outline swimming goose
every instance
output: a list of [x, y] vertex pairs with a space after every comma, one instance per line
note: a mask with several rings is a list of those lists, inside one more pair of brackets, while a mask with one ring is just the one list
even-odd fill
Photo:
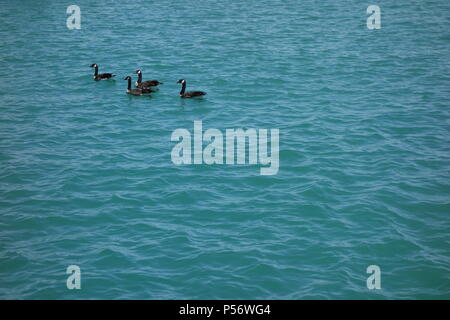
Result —
[[148, 87], [157, 86], [163, 83], [156, 80], [152, 80], [142, 81], [142, 71], [139, 69], [135, 71], [135, 74], [138, 74], [138, 79], [135, 84], [137, 88], [144, 88]]
[[97, 64], [93, 64], [89, 67], [94, 68], [95, 68], [95, 72], [93, 76], [94, 80], [96, 81], [110, 79], [114, 77], [116, 75], [109, 73], [98, 74], [98, 66]]
[[128, 76], [124, 78], [124, 80], [128, 80], [128, 85], [126, 93], [129, 94], [137, 96], [142, 96], [140, 95], [147, 94], [153, 92], [153, 90], [149, 88], [141, 88], [131, 89], [131, 78], [132, 77]]
[[180, 83], [182, 84], [182, 88], [179, 94], [181, 98], [191, 98], [206, 95], [206, 92], [200, 91], [191, 91], [185, 92], [186, 88], [186, 81], [185, 79], [181, 79], [176, 83]]

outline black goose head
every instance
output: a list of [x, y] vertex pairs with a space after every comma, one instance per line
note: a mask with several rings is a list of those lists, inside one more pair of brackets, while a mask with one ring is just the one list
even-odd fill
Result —
[[142, 73], [140, 69], [138, 69], [133, 73], [137, 74]]
[[128, 76], [123, 79], [124, 80], [131, 80], [131, 78], [132, 77]]
[[93, 64], [89, 67], [93, 68], [97, 68], [99, 66], [97, 64]]
[[183, 84], [187, 81], [185, 79], [181, 79], [176, 82], [179, 83]]

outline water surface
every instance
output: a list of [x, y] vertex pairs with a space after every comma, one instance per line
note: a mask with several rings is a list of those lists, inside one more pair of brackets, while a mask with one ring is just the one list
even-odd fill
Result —
[[[366, 29], [366, 8], [373, 2], [350, 0], [334, 3], [308, 0], [240, 1], [142, 1], [122, 2], [77, 0], [81, 10], [81, 30], [67, 30], [67, 2], [41, 1], [1, 1], [2, 19], [0, 26], [0, 199], [0, 297], [28, 299], [232, 299], [450, 299], [449, 235], [450, 227], [449, 67], [450, 37], [448, 26], [450, 8], [447, 1], [376, 1], [382, 12], [381, 30]], [[175, 166], [170, 159], [172, 131], [179, 127], [193, 131], [193, 120], [203, 120], [203, 128], [280, 128], [280, 170], [276, 176], [260, 176], [259, 166], [205, 165]], [[125, 76], [141, 67], [145, 79], [157, 79], [165, 83], [153, 97], [127, 97]], [[82, 268], [82, 290], [67, 290], [65, 269], [73, 263]], [[382, 290], [366, 289], [366, 268], [374, 263], [382, 268]], [[204, 100], [181, 100], [178, 96], [180, 78], [188, 79], [188, 88], [209, 92]], [[93, 82], [91, 64], [98, 63], [101, 72], [117, 73], [117, 81]]]

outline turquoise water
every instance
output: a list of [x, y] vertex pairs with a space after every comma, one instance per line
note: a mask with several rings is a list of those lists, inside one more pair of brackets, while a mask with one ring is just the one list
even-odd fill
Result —
[[[175, 299], [266, 299], [450, 299], [450, 132], [449, 109], [450, 6], [447, 1], [341, 1], [337, 2], [277, 0], [214, 1], [131, 1], [127, 3], [76, 1], [81, 10], [81, 31], [66, 28], [68, 2], [40, 1], [1, 1], [0, 39], [0, 297], [35, 299]], [[277, 175], [261, 176], [258, 165], [174, 165], [171, 160], [171, 133], [179, 127], [193, 131], [194, 120], [202, 120], [204, 130], [211, 128], [276, 128], [280, 130], [280, 167]], [[121, 79], [141, 67], [145, 78], [165, 82], [153, 97], [130, 97], [125, 94], [126, 82]], [[188, 80], [188, 88], [209, 92], [203, 100], [182, 100], [178, 96], [180, 77]], [[81, 290], [66, 289], [66, 268], [73, 263], [81, 268]], [[381, 30], [368, 30], [366, 8], [373, 3], [381, 7]], [[374, 264], [381, 268], [381, 290], [368, 290], [366, 267]], [[116, 81], [93, 82], [91, 63], [98, 63], [101, 72], [117, 73]]]

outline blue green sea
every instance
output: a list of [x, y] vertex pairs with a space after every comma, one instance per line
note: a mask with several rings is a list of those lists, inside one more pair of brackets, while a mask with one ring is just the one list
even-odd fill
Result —
[[[450, 3], [445, 0], [316, 1], [312, 0], [172, 1], [15, 1], [0, 0], [0, 299], [450, 299]], [[223, 132], [230, 128], [279, 129], [279, 169], [276, 175], [261, 175], [259, 164], [207, 164], [175, 165], [171, 158], [173, 131], [181, 127], [193, 132], [194, 121], [202, 121], [204, 130], [214, 128]], [[138, 69], [142, 70], [144, 79], [164, 82], [152, 96], [127, 96], [125, 77]], [[66, 268], [72, 264], [81, 268], [81, 289], [68, 289]], [[381, 29], [367, 29], [367, 6], [378, 5], [381, 10]], [[188, 89], [208, 92], [203, 99], [180, 99], [178, 79], [186, 79]], [[81, 30], [66, 27], [68, 5], [80, 6]], [[381, 289], [369, 289], [367, 267], [375, 264], [381, 271]], [[90, 65], [97, 63], [101, 72], [116, 73], [115, 80], [94, 82]]]

